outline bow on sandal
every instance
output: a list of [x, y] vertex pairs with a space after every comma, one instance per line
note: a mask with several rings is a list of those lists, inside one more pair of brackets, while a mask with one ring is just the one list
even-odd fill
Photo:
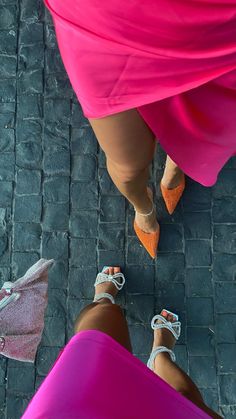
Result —
[[[125, 283], [125, 278], [123, 274], [124, 273], [119, 272], [112, 275], [104, 273], [110, 267], [104, 266], [102, 270], [102, 272], [98, 273], [94, 286], [95, 287], [100, 284], [106, 282], [111, 282], [114, 284], [118, 291], [120, 291], [123, 287]], [[93, 301], [96, 302], [100, 300], [101, 299], [106, 298], [110, 300], [112, 304], [115, 304], [115, 300], [113, 296], [111, 294], [107, 293], [100, 293], [96, 295], [95, 296]]]
[[[179, 337], [181, 332], [181, 323], [178, 319], [178, 315], [169, 311], [165, 309], [161, 311], [165, 311], [169, 314], [172, 314], [176, 319], [176, 321], [172, 322], [168, 321], [164, 316], [160, 315], [155, 315], [152, 320], [151, 322], [151, 326], [153, 330], [157, 330], [163, 328], [167, 329], [172, 333], [177, 341]], [[170, 349], [164, 346], [158, 346], [152, 350], [150, 357], [147, 364], [148, 368], [149, 368], [154, 371], [154, 363], [156, 356], [160, 353], [165, 352], [169, 353], [170, 357], [174, 363], [176, 359], [174, 352]]]

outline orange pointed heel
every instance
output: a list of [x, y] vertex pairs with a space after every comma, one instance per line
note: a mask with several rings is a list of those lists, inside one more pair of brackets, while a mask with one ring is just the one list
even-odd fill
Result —
[[167, 210], [170, 215], [173, 213], [181, 197], [185, 188], [185, 178], [184, 174], [183, 174], [181, 182], [178, 186], [172, 189], [169, 189], [164, 186], [161, 181], [160, 186], [161, 191]]
[[[134, 229], [137, 236], [141, 243], [153, 259], [156, 257], [159, 240], [160, 234], [160, 229], [158, 225], [158, 229], [156, 232], [150, 233], [144, 232], [137, 224], [135, 220], [134, 223]], [[152, 210], [147, 214], [141, 214], [139, 213], [135, 210], [136, 213], [145, 217], [150, 215], [153, 213], [154, 209], [154, 205], [153, 204]]]

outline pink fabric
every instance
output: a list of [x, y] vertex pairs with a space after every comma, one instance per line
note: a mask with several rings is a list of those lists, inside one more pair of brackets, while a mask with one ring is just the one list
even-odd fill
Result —
[[206, 419], [210, 417], [188, 400], [178, 393], [151, 371], [147, 367], [111, 338], [105, 334], [98, 331], [86, 331], [75, 335], [67, 345], [47, 377], [30, 403], [22, 419], [145, 419], [161, 419], [165, 418], [178, 419]]
[[0, 354], [20, 361], [34, 362], [37, 349], [40, 342], [44, 324], [44, 313], [47, 303], [48, 273], [48, 267], [52, 265], [53, 260], [40, 259], [37, 263], [32, 266], [25, 274], [25, 275], [13, 283], [11, 282], [5, 282], [0, 292]]
[[[129, 1], [123, 0], [89, 0], [85, 2], [81, 0], [45, 0], [53, 16], [59, 46], [64, 64], [74, 89], [82, 106], [85, 117], [98, 118], [133, 108], [137, 108], [158, 138], [164, 148], [188, 175], [203, 184], [209, 186], [215, 182], [219, 170], [230, 157], [236, 153], [236, 137], [235, 116], [236, 92], [235, 88], [236, 72], [236, 0], [150, 0], [146, 2], [138, 0]], [[195, 93], [197, 88], [206, 83], [206, 87]], [[211, 82], [219, 77], [219, 82]], [[188, 90], [188, 95], [181, 95]], [[228, 120], [231, 124], [227, 130]]]

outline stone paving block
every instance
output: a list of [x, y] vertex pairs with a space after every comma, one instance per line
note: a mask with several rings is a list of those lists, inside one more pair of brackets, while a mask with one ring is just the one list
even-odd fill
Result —
[[44, 45], [42, 44], [37, 44], [37, 48], [33, 45], [27, 45], [29, 46], [21, 45], [19, 48], [18, 57], [19, 55], [19, 70], [23, 70], [36, 69], [43, 68], [44, 60]]
[[226, 282], [218, 282], [220, 283], [215, 283], [215, 304], [216, 312], [219, 313], [230, 313], [234, 314], [235, 312], [236, 290], [236, 283]]
[[46, 376], [50, 368], [51, 368], [57, 357], [60, 349], [59, 347], [39, 347], [39, 349], [37, 355], [37, 363], [36, 361], [37, 368], [37, 372], [39, 375]]
[[187, 334], [188, 350], [190, 355], [199, 356], [214, 356], [215, 348], [215, 338], [214, 334], [210, 328], [206, 327], [187, 327]]
[[83, 269], [75, 268], [71, 268], [69, 274], [69, 294], [71, 297], [75, 297], [81, 299], [92, 299], [94, 295], [94, 284], [97, 274], [97, 269], [92, 267], [92, 268]]
[[78, 102], [77, 99], [75, 103], [74, 101], [72, 104], [72, 113], [71, 124], [73, 128], [81, 128], [90, 126], [88, 120], [83, 114], [83, 112], [81, 106]]
[[36, 375], [35, 384], [35, 391], [37, 391], [44, 380], [46, 378], [43, 376]]
[[0, 20], [0, 26], [1, 30], [9, 29], [14, 28], [17, 24], [17, 9], [15, 5], [6, 5], [3, 7], [1, 7]]
[[61, 261], [63, 260], [57, 261], [55, 260], [53, 265], [50, 269], [49, 271], [49, 275], [48, 284], [50, 288], [54, 288], [65, 289], [67, 288], [68, 280], [68, 266], [67, 261]]
[[213, 222], [216, 223], [235, 223], [236, 221], [236, 198], [234, 197], [225, 197], [221, 199], [215, 199], [213, 202], [213, 207], [212, 212]]
[[236, 373], [236, 356], [235, 358], [236, 350], [236, 344], [230, 343], [222, 343], [217, 345], [218, 359], [218, 363], [219, 361], [218, 367], [219, 373]]
[[16, 196], [15, 200], [14, 219], [15, 222], [25, 222], [40, 223], [41, 218], [42, 206], [42, 197], [39, 195], [28, 195], [26, 196]]
[[210, 268], [190, 268], [186, 269], [186, 286], [187, 296], [190, 297], [207, 297], [213, 295], [212, 278], [212, 273]]
[[4, 283], [4, 282], [9, 281], [10, 281], [10, 269], [6, 267], [1, 267], [0, 270], [0, 289]]
[[212, 189], [213, 191], [213, 197], [216, 198], [220, 198], [224, 197], [229, 196], [229, 197], [236, 196], [235, 172], [235, 171], [231, 169], [223, 169], [219, 174], [217, 182]]
[[30, 397], [26, 398], [18, 395], [16, 394], [9, 394], [11, 393], [7, 394], [6, 403], [6, 417], [9, 419], [19, 419], [22, 415], [26, 408], [30, 400]]
[[45, 173], [49, 175], [58, 175], [69, 176], [70, 174], [70, 155], [68, 151], [63, 151], [65, 152], [55, 152], [45, 153], [44, 156], [44, 160], [43, 164]]
[[44, 182], [44, 198], [45, 202], [52, 203], [58, 203], [69, 202], [69, 184], [70, 180], [69, 177], [55, 176], [51, 177], [47, 179], [47, 177]]
[[216, 371], [215, 359], [214, 357], [206, 356], [190, 356], [189, 358], [190, 366], [189, 370], [190, 372], [190, 376], [194, 381], [197, 386], [201, 388], [214, 388], [217, 386]]
[[154, 264], [154, 261], [145, 250], [138, 240], [137, 237], [128, 237], [128, 244], [127, 259], [127, 263], [130, 265], [137, 265], [137, 261], [139, 265], [150, 265]]
[[6, 358], [1, 357], [0, 360], [0, 385], [5, 385], [6, 370], [7, 366], [7, 362]]
[[43, 140], [43, 145], [44, 151], [48, 152], [52, 152], [55, 153], [69, 151], [70, 146], [70, 142], [69, 140], [70, 134], [69, 125], [63, 124], [60, 122], [47, 122], [44, 127]]
[[99, 225], [98, 236], [99, 238], [98, 243], [99, 249], [104, 250], [123, 250], [124, 246], [124, 242], [125, 236], [124, 227], [125, 227], [123, 223], [100, 223]]
[[220, 224], [222, 225], [214, 225], [213, 247], [214, 251], [217, 252], [223, 253], [236, 254], [236, 225]]
[[202, 267], [206, 266], [210, 266], [212, 262], [211, 246], [211, 242], [208, 240], [186, 240], [185, 249], [186, 261], [186, 265], [190, 267], [191, 266], [202, 266]]
[[54, 27], [48, 24], [45, 24], [45, 41], [46, 47], [50, 48], [55, 49], [57, 45], [57, 42]]
[[128, 294], [126, 298], [126, 314], [127, 312], [126, 318], [129, 324], [150, 324], [151, 320], [155, 313], [154, 310], [155, 307], [154, 302], [154, 296], [152, 295], [140, 295]]
[[18, 76], [18, 84], [17, 86], [19, 95], [20, 94], [38, 94], [43, 93], [43, 77], [42, 70], [40, 69], [34, 69], [36, 70], [21, 71]]
[[14, 145], [15, 139], [14, 130], [12, 129], [1, 129], [0, 127], [0, 151], [1, 153], [6, 152], [10, 152], [14, 151]]
[[21, 3], [21, 10], [20, 19], [23, 21], [36, 22], [40, 20], [42, 15], [42, 3], [37, 1], [38, 0], [22, 0]]
[[125, 220], [125, 201], [124, 197], [120, 196], [107, 196], [102, 195], [100, 199], [100, 221], [103, 222], [124, 222]]
[[0, 80], [0, 101], [2, 102], [6, 101], [7, 102], [14, 102], [16, 97], [16, 80], [14, 79], [2, 79], [4, 80]]
[[184, 211], [188, 212], [193, 211], [201, 211], [210, 210], [211, 208], [212, 192], [211, 188], [207, 188], [203, 186], [196, 182], [192, 181], [189, 179], [187, 179], [187, 185], [182, 199]]
[[16, 53], [17, 43], [17, 33], [16, 31], [12, 29], [7, 29], [9, 30], [1, 31], [0, 32], [0, 53], [7, 54], [14, 54]]
[[66, 290], [57, 289], [49, 288], [48, 291], [48, 303], [47, 308], [45, 314], [45, 318], [49, 317], [49, 318], [53, 317], [65, 319], [66, 316], [67, 306], [66, 302], [67, 296]]
[[[26, 143], [39, 143], [40, 147], [41, 146], [42, 136], [42, 128], [41, 121], [32, 119], [30, 120], [31, 119], [27, 120], [19, 120], [17, 121], [16, 134], [16, 139], [17, 143], [23, 142]], [[24, 154], [25, 150], [23, 150]]]
[[125, 262], [124, 252], [120, 250], [120, 251], [114, 250], [116, 251], [110, 250], [99, 250], [98, 253], [98, 267], [100, 271], [104, 266], [112, 265], [110, 266], [118, 266], [122, 268], [124, 266]]
[[134, 324], [129, 326], [129, 330], [130, 334], [131, 342], [134, 354], [149, 354], [151, 351], [152, 346], [153, 342], [153, 332], [149, 324], [140, 324], [136, 325]]
[[42, 257], [50, 259], [67, 260], [68, 258], [68, 234], [65, 232], [43, 232], [42, 235]]
[[71, 150], [72, 154], [90, 154], [95, 155], [97, 154], [98, 144], [95, 136], [90, 126], [85, 126], [81, 128], [72, 128], [71, 137]]
[[43, 24], [39, 22], [27, 23], [29, 22], [25, 22], [21, 24], [20, 28], [19, 43], [24, 45], [28, 45], [42, 43], [43, 41]]
[[73, 91], [69, 80], [65, 75], [64, 73], [55, 73], [57, 74], [52, 74], [46, 75], [45, 82], [45, 98], [50, 98], [61, 97], [69, 99], [73, 97]]
[[217, 315], [216, 320], [216, 329], [217, 333], [216, 338], [218, 343], [236, 343], [236, 313], [234, 314], [230, 314], [226, 313], [228, 314], [221, 314]]
[[0, 181], [3, 180], [14, 180], [14, 176], [15, 168], [14, 163], [15, 157], [13, 152], [10, 152], [6, 153], [0, 153]]
[[8, 384], [7, 386], [8, 390], [13, 391], [20, 393], [25, 393], [25, 394], [34, 392], [35, 369], [34, 364], [33, 366], [29, 368], [25, 368], [20, 365], [19, 367], [13, 368], [8, 368], [7, 373], [7, 380]]
[[188, 299], [187, 297], [187, 322], [189, 326], [210, 326], [215, 323], [214, 322], [214, 317], [213, 302], [212, 298], [193, 297], [189, 297]]
[[55, 346], [62, 347], [65, 345], [65, 339], [66, 323], [65, 318], [61, 317], [46, 317], [45, 320], [44, 329], [41, 344], [43, 346], [51, 347]]
[[29, 195], [34, 194], [38, 195], [40, 193], [41, 189], [41, 171], [37, 170], [20, 169], [17, 171], [16, 188], [16, 193], [19, 195]]
[[164, 251], [165, 252], [183, 252], [183, 235], [182, 226], [177, 224], [162, 224], [160, 228], [161, 230], [160, 239], [158, 248], [160, 252]]
[[43, 229], [46, 231], [66, 231], [68, 230], [69, 222], [69, 204], [67, 203], [47, 203], [44, 205], [43, 222]]
[[[206, 405], [217, 412], [219, 412], [219, 408], [218, 395], [217, 389], [212, 388], [208, 389], [206, 388], [202, 388], [204, 389], [200, 389], [204, 402], [205, 400]], [[227, 419], [229, 419], [228, 417]]]
[[30, 251], [39, 250], [40, 248], [41, 228], [40, 224], [32, 223], [15, 223], [14, 226], [14, 235], [13, 246], [15, 251]]
[[185, 278], [185, 258], [183, 253], [180, 254], [176, 253], [163, 253], [157, 257], [157, 285], [160, 283], [164, 285], [170, 282], [184, 282]]
[[70, 232], [72, 237], [83, 238], [97, 238], [98, 232], [98, 212], [96, 211], [74, 211], [71, 213], [70, 222]]
[[209, 212], [197, 212], [187, 213], [188, 212], [184, 213], [184, 234], [186, 239], [197, 239], [201, 238], [206, 239], [210, 239], [212, 235], [211, 216]]
[[227, 374], [219, 376], [219, 380], [220, 398], [220, 403], [223, 405], [228, 405], [226, 404], [232, 405], [236, 405], [236, 374]]
[[46, 73], [53, 73], [64, 72], [64, 66], [58, 49], [57, 47], [55, 48], [47, 48], [45, 51], [45, 69]]
[[[0, 387], [0, 409], [3, 409], [4, 407], [6, 395], [6, 392], [5, 387], [1, 386]], [[1, 412], [0, 414], [0, 419], [1, 417]]]
[[18, 117], [21, 118], [42, 118], [43, 114], [42, 107], [42, 99], [41, 95], [25, 95], [21, 94], [23, 95], [18, 95], [17, 99], [18, 105]]
[[187, 349], [186, 345], [180, 344], [182, 345], [178, 344], [175, 347], [174, 351], [176, 356], [176, 361], [179, 366], [187, 373], [188, 373], [188, 358]]
[[95, 182], [85, 183], [87, 184], [80, 182], [72, 182], [71, 187], [71, 198], [72, 208], [74, 208], [80, 210], [93, 210], [98, 209], [98, 190], [97, 183]]
[[102, 196], [103, 195], [119, 195], [120, 193], [112, 181], [106, 169], [102, 169], [100, 167], [98, 173], [99, 179], [99, 183]]
[[96, 251], [96, 239], [84, 239], [72, 238], [70, 242], [71, 246], [71, 266], [74, 267], [91, 267], [96, 266], [96, 258], [97, 260]]
[[16, 74], [17, 57], [15, 55], [9, 56], [5, 55], [1, 55], [0, 57], [1, 63], [0, 72], [0, 76], [1, 78], [10, 77], [14, 77]]
[[45, 99], [44, 104], [44, 117], [46, 122], [56, 122], [60, 121], [60, 123], [69, 124], [70, 120], [70, 102], [68, 99], [56, 98], [54, 99]]
[[12, 182], [6, 181], [0, 181], [0, 199], [1, 205], [5, 207], [7, 206], [11, 206], [11, 202], [12, 196], [13, 187]]
[[96, 158], [91, 155], [86, 155], [82, 156], [78, 155], [74, 155], [72, 161], [72, 178], [73, 180], [77, 180], [81, 182], [89, 182], [95, 180], [96, 176]]
[[213, 254], [213, 277], [214, 281], [231, 281], [236, 280], [236, 264], [235, 255], [225, 254], [220, 253], [217, 253]]
[[219, 413], [225, 418], [230, 419], [235, 419], [236, 415], [236, 406], [221, 406], [220, 409]]
[[144, 265], [142, 266], [126, 266], [124, 273], [126, 278], [126, 282], [125, 286], [127, 293], [134, 294], [154, 294], [154, 287], [155, 273], [154, 266], [148, 265]]
[[35, 252], [13, 252], [12, 261], [12, 267], [13, 279], [17, 279], [25, 274], [28, 269], [35, 263], [39, 260], [39, 254]]

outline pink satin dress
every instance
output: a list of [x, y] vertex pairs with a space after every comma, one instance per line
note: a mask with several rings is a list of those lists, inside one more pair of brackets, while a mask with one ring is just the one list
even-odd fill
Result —
[[176, 391], [150, 370], [140, 361], [109, 336], [99, 331], [91, 330], [90, 331], [80, 332], [71, 339], [30, 403], [21, 419], [209, 419], [209, 416], [190, 401]]
[[182, 169], [188, 175], [205, 186], [213, 186], [220, 170], [230, 157], [236, 154], [236, 0], [150, 0], [146, 1], [134, 0], [62, 0], [45, 0], [54, 20], [58, 43], [63, 61], [70, 80], [86, 117], [91, 118], [100, 118], [136, 107], [154, 133], [167, 153]]

